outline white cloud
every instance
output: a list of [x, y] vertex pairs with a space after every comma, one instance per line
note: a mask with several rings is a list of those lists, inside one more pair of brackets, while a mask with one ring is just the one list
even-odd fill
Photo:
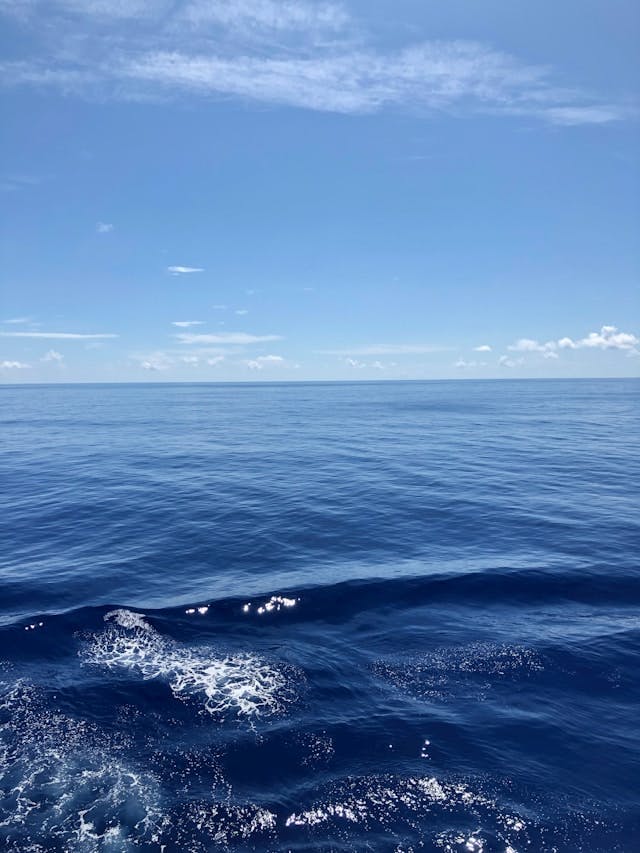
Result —
[[31, 366], [28, 364], [22, 362], [9, 360], [4, 361], [0, 362], [0, 369], [29, 369]]
[[250, 312], [246, 309], [239, 309], [235, 311], [235, 314], [238, 315], [243, 316], [248, 314]]
[[223, 311], [227, 310], [227, 306], [225, 305], [219, 304], [215, 304], [211, 306], [213, 310], [218, 310]]
[[254, 359], [245, 361], [246, 366], [250, 369], [255, 370], [261, 370], [265, 367], [278, 365], [284, 363], [284, 358], [276, 355], [266, 355], [264, 356], [259, 356]]
[[181, 358], [182, 362], [189, 365], [196, 366], [200, 363], [200, 359], [196, 356], [185, 356]]
[[207, 359], [207, 364], [210, 366], [216, 366], [225, 360], [225, 356], [220, 355]]
[[634, 334], [619, 331], [616, 326], [608, 325], [603, 325], [599, 332], [591, 332], [584, 338], [574, 341], [570, 338], [563, 338], [558, 344], [563, 348], [569, 348], [573, 349], [582, 348], [616, 349], [623, 350], [635, 350], [640, 344], [640, 339]]
[[508, 368], [514, 368], [519, 366], [523, 364], [524, 360], [522, 357], [518, 358], [511, 358], [505, 355], [501, 355], [499, 359], [499, 365]]
[[515, 344], [507, 346], [510, 351], [525, 352], [536, 352], [545, 353], [550, 351], [554, 351], [557, 347], [557, 343], [553, 341], [549, 341], [543, 344], [533, 339], [521, 338]]
[[112, 232], [114, 229], [114, 225], [110, 223], [98, 222], [96, 225], [96, 229], [97, 233], [103, 234]]
[[489, 345], [485, 344], [474, 347], [474, 351], [479, 352], [491, 352], [493, 348]]
[[545, 358], [553, 358], [558, 356], [557, 350], [580, 349], [624, 350], [630, 352], [636, 351], [640, 343], [640, 338], [631, 333], [619, 331], [617, 327], [610, 325], [603, 325], [599, 332], [591, 332], [585, 337], [575, 340], [566, 336], [555, 341], [551, 340], [544, 343], [541, 343], [534, 339], [523, 338], [508, 347], [510, 351], [542, 353]]
[[174, 266], [176, 265], [167, 267], [168, 272], [173, 275], [179, 275], [197, 273], [205, 271], [203, 268], [199, 268], [186, 266]]
[[33, 318], [27, 316], [25, 317], [17, 317], [8, 319], [3, 321], [3, 323], [8, 324], [26, 324], [31, 323]]
[[345, 360], [346, 364], [355, 369], [359, 369], [366, 368], [366, 363], [352, 358], [346, 358]]
[[238, 333], [208, 334], [200, 334], [186, 333], [176, 334], [174, 337], [184, 344], [223, 344], [242, 345], [280, 340], [282, 336], [274, 335], [255, 335], [237, 332]]
[[53, 362], [60, 363], [65, 360], [63, 354], [52, 349], [51, 349], [42, 357], [41, 361], [46, 362]]
[[172, 321], [172, 325], [181, 328], [187, 328], [204, 324], [204, 321]]
[[77, 340], [108, 339], [117, 338], [118, 334], [85, 334], [57, 332], [8, 332], [0, 331], [0, 336], [6, 337], [23, 338], [54, 339]]
[[559, 348], [564, 349], [569, 348], [573, 349], [577, 347], [576, 346], [572, 339], [568, 337], [564, 337], [558, 340], [558, 344]]

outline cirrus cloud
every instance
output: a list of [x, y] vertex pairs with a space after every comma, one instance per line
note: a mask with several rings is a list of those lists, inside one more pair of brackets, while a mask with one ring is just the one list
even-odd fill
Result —
[[176, 265], [166, 267], [168, 271], [171, 275], [175, 275], [177, 276], [181, 275], [197, 273], [204, 272], [204, 268], [186, 266]]
[[[44, 47], [38, 54], [7, 61], [2, 67], [4, 86], [56, 87], [65, 93], [100, 99], [143, 100], [172, 97], [234, 98], [303, 109], [352, 114], [372, 113], [387, 109], [412, 111], [533, 117], [557, 126], [601, 125], [625, 118], [632, 113], [625, 103], [563, 84], [550, 68], [525, 61], [485, 44], [464, 40], [431, 40], [408, 43], [391, 50], [382, 50], [341, 4], [303, 0], [190, 0], [183, 2], [129, 0], [57, 0], [24, 0], [20, 3], [0, 3], [0, 11], [26, 20], [34, 41], [41, 37]], [[201, 271], [191, 267], [176, 267], [177, 273]]]
[[118, 338], [118, 334], [108, 333], [78, 333], [56, 332], [12, 332], [0, 331], [0, 336], [4, 337], [23, 338], [51, 339], [74, 340], [85, 340], [108, 339]]
[[257, 335], [240, 332], [231, 332], [219, 334], [209, 334], [181, 333], [173, 336], [183, 344], [219, 344], [244, 345], [281, 340], [281, 336], [277, 335]]

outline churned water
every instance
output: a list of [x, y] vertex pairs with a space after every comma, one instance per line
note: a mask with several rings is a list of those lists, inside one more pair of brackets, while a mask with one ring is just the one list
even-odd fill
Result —
[[0, 388], [2, 431], [2, 549], [0, 617], [0, 845], [13, 851], [471, 851], [640, 851], [640, 637], [639, 496], [640, 382], [629, 380], [339, 384], [25, 386]]

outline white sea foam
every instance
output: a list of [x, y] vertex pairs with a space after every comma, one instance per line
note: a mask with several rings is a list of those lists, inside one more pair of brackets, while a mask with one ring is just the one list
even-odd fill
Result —
[[152, 630], [151, 627], [145, 620], [144, 614], [137, 613], [126, 609], [116, 609], [105, 614], [104, 621], [112, 621], [124, 628], [137, 628], [146, 631]]
[[252, 717], [282, 712], [293, 698], [292, 681], [284, 667], [274, 665], [250, 653], [240, 653], [214, 657], [209, 649], [184, 647], [162, 636], [144, 621], [141, 626], [127, 616], [116, 620], [119, 627], [113, 626], [92, 638], [82, 652], [86, 662], [113, 670], [127, 670], [146, 679], [160, 679], [166, 681], [176, 698], [200, 700], [205, 711], [214, 714], [234, 713], [241, 716]]
[[5, 761], [0, 766], [0, 789], [3, 795], [3, 810], [0, 819], [0, 839], [8, 841], [15, 850], [40, 850], [57, 849], [92, 853], [100, 851], [127, 851], [141, 843], [155, 841], [162, 827], [159, 786], [153, 774], [130, 766], [122, 756], [122, 744], [117, 745], [83, 721], [75, 720], [48, 707], [43, 694], [31, 685], [19, 682], [3, 693], [0, 708], [6, 718], [0, 727], [0, 736], [6, 751]]
[[495, 684], [516, 677], [521, 678], [530, 677], [544, 669], [544, 661], [537, 652], [524, 647], [483, 643], [476, 643], [470, 645], [435, 649], [425, 654], [414, 656], [404, 656], [376, 662], [373, 666], [374, 673], [395, 686], [408, 692], [417, 697], [431, 700], [458, 697], [463, 694], [473, 699], [484, 699]]
[[[199, 853], [260, 837], [276, 838], [276, 814], [257, 804], [233, 801], [232, 787], [225, 783], [215, 758], [208, 749], [177, 754], [159, 753], [164, 759], [154, 761], [154, 769], [133, 764], [130, 758], [136, 747], [125, 735], [114, 739], [93, 725], [71, 717], [51, 707], [47, 694], [29, 683], [18, 682], [0, 689], [0, 848], [41, 853], [54, 849], [77, 853], [128, 853], [141, 848], [160, 851], [187, 850]], [[214, 782], [208, 800], [165, 803], [160, 778], [168, 779], [186, 795], [193, 781], [200, 792], [204, 781]]]
[[[353, 827], [354, 838], [375, 826], [394, 832], [404, 827], [417, 834], [421, 842], [430, 837], [438, 847], [450, 853], [482, 853], [486, 848], [484, 838], [477, 832], [446, 832], [434, 837], [426, 827], [432, 827], [434, 819], [445, 818], [447, 823], [455, 821], [456, 814], [466, 821], [472, 819], [492, 826], [492, 839], [503, 845], [502, 850], [514, 849], [515, 837], [529, 843], [523, 818], [503, 814], [495, 800], [461, 782], [442, 781], [432, 777], [374, 776], [348, 779], [329, 788], [329, 795], [306, 810], [290, 814], [285, 821], [288, 828], [302, 827], [312, 830], [331, 825], [343, 840], [349, 839], [349, 827]], [[420, 830], [421, 821], [425, 821], [425, 831]]]
[[[209, 842], [213, 842], [217, 846], [226, 846], [241, 840], [247, 840], [257, 835], [275, 838], [276, 823], [277, 819], [275, 813], [253, 804], [234, 805], [229, 803], [209, 802], [190, 802], [179, 816], [179, 824], [183, 831], [187, 830], [191, 840], [189, 846], [180, 849], [199, 850], [211, 850]], [[193, 840], [196, 838], [204, 843], [195, 848]]]

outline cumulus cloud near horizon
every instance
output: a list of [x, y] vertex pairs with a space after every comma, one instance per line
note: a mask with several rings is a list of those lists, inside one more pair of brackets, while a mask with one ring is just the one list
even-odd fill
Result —
[[5, 360], [0, 363], [0, 369], [4, 369], [8, 370], [15, 369], [21, 370], [22, 369], [29, 369], [32, 365], [15, 360]]
[[612, 350], [620, 350], [634, 353], [640, 345], [640, 339], [634, 334], [627, 332], [622, 332], [614, 325], [603, 325], [598, 332], [591, 332], [583, 338], [576, 339], [566, 336], [558, 339], [541, 342], [535, 339], [521, 338], [506, 348], [513, 352], [521, 352], [540, 353], [547, 358], [558, 358], [558, 351], [565, 350], [591, 349]]
[[51, 349], [42, 357], [41, 361], [46, 362], [52, 362], [60, 364], [64, 361], [64, 355], [56, 350]]

